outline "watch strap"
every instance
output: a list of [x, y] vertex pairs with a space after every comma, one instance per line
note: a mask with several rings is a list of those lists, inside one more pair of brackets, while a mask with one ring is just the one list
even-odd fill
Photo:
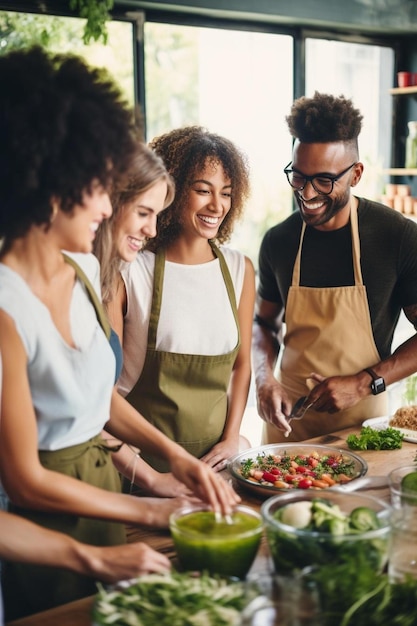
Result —
[[371, 377], [374, 381], [380, 378], [381, 378], [373, 369], [369, 368], [364, 368], [363, 372], [364, 371], [366, 371]]
[[363, 372], [364, 370], [371, 376], [372, 380], [370, 387], [373, 395], [377, 395], [385, 391], [386, 389], [384, 378], [376, 373], [372, 368], [364, 368]]

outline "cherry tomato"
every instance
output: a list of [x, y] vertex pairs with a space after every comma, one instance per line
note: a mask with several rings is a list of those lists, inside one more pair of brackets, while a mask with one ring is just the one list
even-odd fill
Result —
[[266, 471], [264, 471], [262, 476], [263, 480], [273, 483], [275, 482], [276, 478], [276, 476], [270, 472]]

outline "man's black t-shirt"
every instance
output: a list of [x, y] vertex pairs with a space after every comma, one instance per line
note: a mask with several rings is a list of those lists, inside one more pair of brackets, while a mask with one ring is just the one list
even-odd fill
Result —
[[[358, 218], [363, 281], [366, 287], [374, 338], [381, 360], [390, 356], [393, 335], [402, 308], [417, 304], [417, 224], [395, 211], [378, 203], [359, 198]], [[321, 231], [307, 226], [302, 247], [300, 285], [314, 287], [330, 287], [354, 285], [351, 230], [350, 223], [343, 228], [333, 231]], [[285, 306], [301, 234], [302, 219], [298, 211], [281, 223], [271, 228], [264, 236], [259, 255], [259, 282], [258, 293], [261, 298]]]

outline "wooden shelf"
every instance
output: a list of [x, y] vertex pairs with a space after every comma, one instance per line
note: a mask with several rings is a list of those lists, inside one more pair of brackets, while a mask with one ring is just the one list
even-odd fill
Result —
[[[387, 169], [384, 169], [384, 173], [393, 176], [417, 176], [417, 168], [391, 168]], [[389, 89], [390, 94], [395, 95], [402, 95], [417, 94], [417, 85], [413, 86], [407, 87], [399, 87]]]
[[387, 169], [384, 169], [384, 173], [394, 176], [417, 176], [417, 168], [391, 168]]
[[406, 87], [401, 87], [391, 88], [389, 91], [391, 94], [396, 95], [417, 94], [417, 84], [416, 86]]

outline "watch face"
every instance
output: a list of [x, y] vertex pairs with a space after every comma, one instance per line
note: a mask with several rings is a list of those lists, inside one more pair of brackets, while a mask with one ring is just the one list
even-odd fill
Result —
[[372, 389], [374, 395], [376, 395], [385, 391], [385, 384], [384, 380], [382, 377], [375, 379], [371, 385], [371, 389]]

